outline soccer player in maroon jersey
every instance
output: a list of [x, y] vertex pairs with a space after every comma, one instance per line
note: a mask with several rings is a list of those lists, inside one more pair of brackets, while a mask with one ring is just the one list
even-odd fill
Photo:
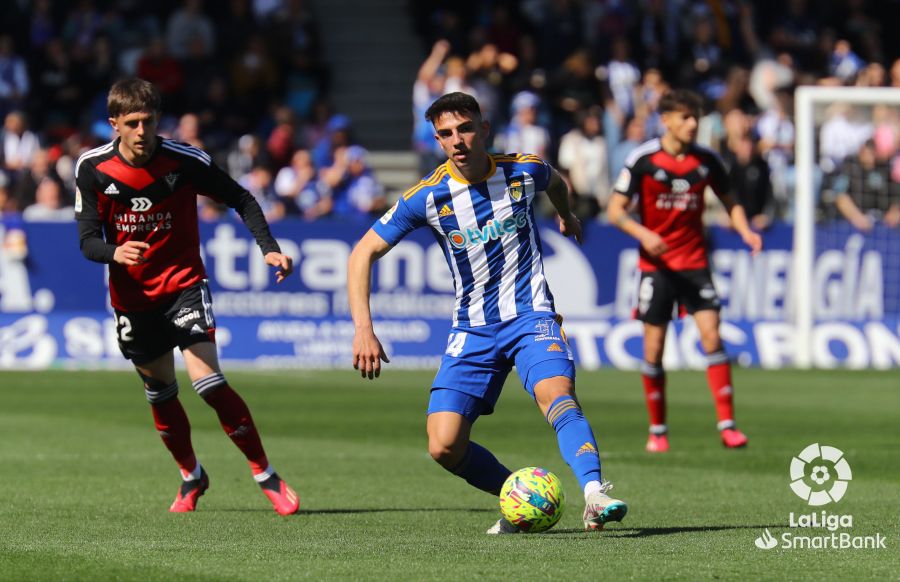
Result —
[[[668, 452], [665, 397], [666, 376], [661, 364], [667, 328], [676, 302], [680, 311], [693, 315], [708, 362], [707, 378], [715, 402], [721, 439], [726, 447], [737, 448], [747, 445], [747, 437], [735, 427], [730, 365], [719, 334], [720, 301], [712, 282], [702, 221], [705, 188], [709, 187], [722, 202], [730, 216], [733, 226], [754, 255], [762, 249], [762, 239], [749, 226], [744, 210], [730, 195], [726, 170], [716, 154], [694, 143], [701, 107], [701, 97], [687, 90], [674, 90], [660, 99], [659, 110], [666, 131], [661, 138], [647, 141], [632, 152], [615, 184], [608, 210], [609, 221], [639, 241], [641, 279], [638, 296], [637, 318], [644, 323], [644, 359], [641, 372], [650, 419], [650, 433], [646, 448], [650, 452]], [[634, 198], [639, 220], [630, 218], [627, 208]]]
[[225, 432], [246, 457], [254, 477], [279, 514], [294, 514], [300, 505], [297, 495], [270, 466], [253, 419], [243, 399], [229, 386], [219, 366], [215, 344], [215, 324], [205, 270], [200, 255], [196, 194], [202, 194], [235, 208], [255, 238], [267, 264], [276, 267], [276, 282], [284, 280], [292, 271], [292, 258], [282, 254], [255, 199], [212, 162], [210, 156], [198, 148], [156, 136], [161, 98], [155, 86], [141, 79], [131, 78], [114, 83], [108, 95], [109, 122], [119, 136], [114, 141], [84, 153], [76, 163], [76, 206], [81, 250], [88, 260], [109, 264], [109, 290], [116, 321], [119, 346], [124, 356], [131, 360], [142, 379], [158, 433], [179, 466], [183, 481], [170, 512], [194, 512], [199, 497], [209, 488], [209, 477], [195, 456], [190, 437], [190, 425], [178, 397], [173, 348], [180, 347], [193, 388], [214, 409]]

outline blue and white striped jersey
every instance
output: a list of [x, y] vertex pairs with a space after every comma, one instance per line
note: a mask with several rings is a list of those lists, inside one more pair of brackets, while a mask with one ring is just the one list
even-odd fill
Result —
[[546, 190], [551, 174], [551, 167], [537, 156], [525, 154], [491, 155], [490, 171], [483, 182], [469, 183], [457, 173], [449, 161], [443, 164], [403, 195], [396, 205], [373, 225], [375, 232], [389, 244], [394, 245], [408, 233], [423, 225], [430, 227], [441, 245], [454, 279], [456, 298], [453, 325], [457, 327], [474, 327], [510, 320], [521, 314], [534, 311], [553, 312], [555, 308], [543, 269], [541, 244], [533, 213], [533, 201], [536, 193]]

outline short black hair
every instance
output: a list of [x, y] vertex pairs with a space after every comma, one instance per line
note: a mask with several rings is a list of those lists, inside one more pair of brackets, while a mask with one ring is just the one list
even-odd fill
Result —
[[481, 111], [478, 102], [470, 95], [460, 92], [453, 92], [444, 95], [433, 102], [425, 113], [425, 118], [433, 124], [443, 114], [448, 112], [459, 113], [465, 113], [481, 118]]
[[678, 89], [667, 92], [659, 101], [658, 110], [660, 114], [672, 111], [681, 108], [686, 109], [699, 115], [701, 113], [703, 105], [703, 100], [701, 96], [695, 92], [685, 89]]

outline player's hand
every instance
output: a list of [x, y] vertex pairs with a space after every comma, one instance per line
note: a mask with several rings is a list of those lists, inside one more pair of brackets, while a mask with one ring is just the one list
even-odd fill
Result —
[[660, 235], [655, 232], [648, 230], [646, 230], [641, 237], [640, 242], [646, 251], [653, 257], [658, 257], [668, 251], [668, 247]]
[[115, 249], [114, 256], [114, 261], [118, 264], [129, 266], [135, 266], [143, 263], [147, 260], [144, 254], [151, 247], [148, 243], [141, 241], [127, 241]]
[[578, 244], [582, 244], [583, 240], [583, 236], [582, 227], [579, 219], [574, 214], [570, 213], [567, 217], [560, 217], [560, 222], [559, 229], [561, 234], [568, 237], [574, 237]]
[[381, 366], [381, 362], [389, 363], [389, 358], [387, 357], [382, 345], [370, 327], [369, 329], [357, 329], [354, 336], [353, 343], [353, 367], [360, 371], [362, 378], [374, 379], [380, 376]]
[[763, 244], [761, 236], [757, 233], [753, 231], [749, 231], [741, 236], [744, 242], [751, 250], [751, 257], [756, 255], [763, 249]]
[[265, 255], [264, 259], [267, 265], [280, 268], [276, 272], [276, 283], [280, 283], [288, 277], [293, 272], [292, 259], [291, 257], [277, 252], [270, 252]]

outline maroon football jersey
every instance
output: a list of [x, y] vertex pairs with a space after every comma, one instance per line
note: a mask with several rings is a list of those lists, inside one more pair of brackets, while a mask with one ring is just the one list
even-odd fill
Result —
[[639, 265], [640, 271], [704, 269], [708, 267], [707, 247], [702, 220], [704, 209], [704, 192], [707, 186], [720, 198], [728, 193], [729, 183], [724, 165], [715, 153], [698, 145], [692, 145], [684, 155], [676, 157], [664, 151], [658, 138], [642, 144], [630, 154], [622, 171], [616, 181], [613, 191], [636, 199], [641, 223], [661, 236], [669, 250], [659, 257], [653, 258], [641, 247]]
[[[197, 195], [202, 194], [238, 209], [264, 253], [279, 250], [253, 197], [213, 163], [209, 155], [198, 148], [163, 138], [157, 138], [157, 145], [150, 159], [139, 167], [131, 165], [118, 152], [118, 140], [87, 152], [80, 157], [76, 165], [76, 211], [83, 250], [88, 258], [109, 264], [109, 285], [112, 306], [122, 311], [142, 311], [158, 306], [207, 276], [200, 255], [197, 207]], [[151, 246], [144, 254], [146, 261], [133, 267], [113, 263], [114, 248], [128, 241], [143, 241]], [[106, 244], [100, 240], [101, 231]]]

